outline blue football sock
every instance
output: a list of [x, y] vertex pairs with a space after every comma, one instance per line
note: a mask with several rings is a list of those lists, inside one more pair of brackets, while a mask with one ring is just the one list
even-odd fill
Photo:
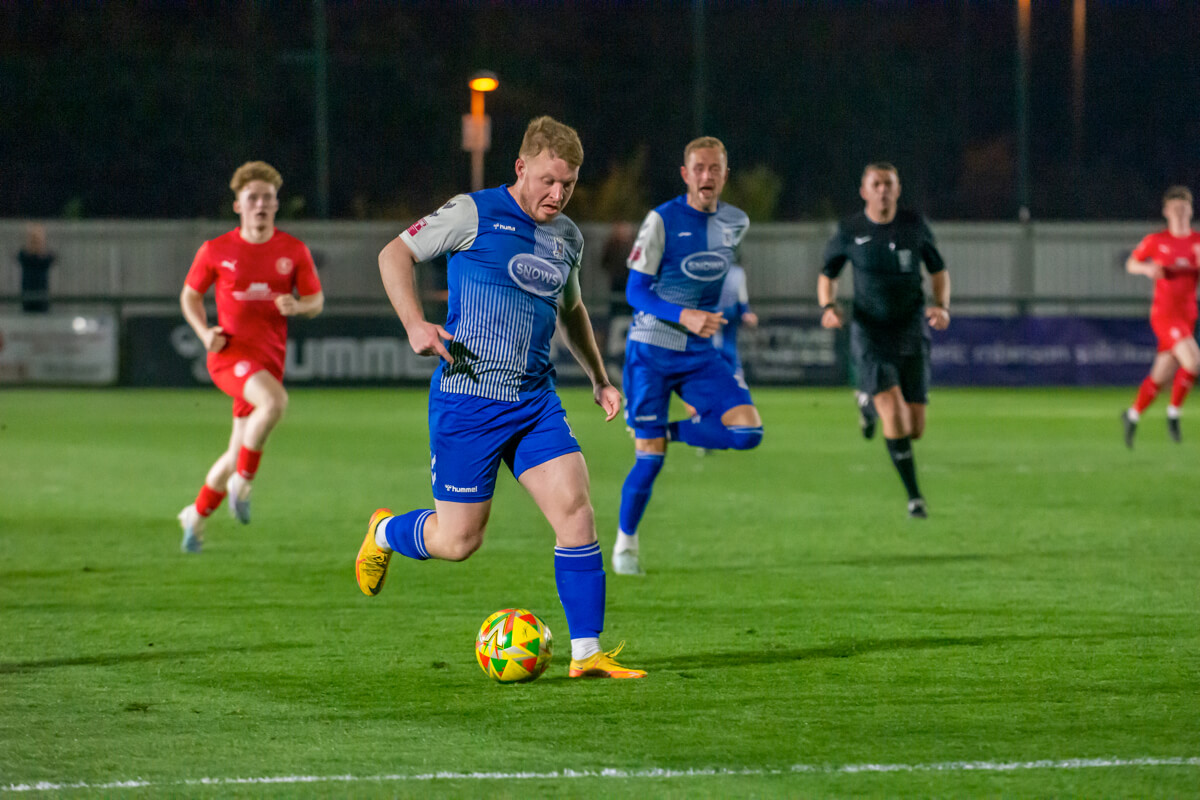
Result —
[[565, 613], [571, 639], [598, 637], [603, 629], [606, 587], [601, 550], [598, 541], [591, 544], [575, 548], [555, 547], [555, 576], [559, 597]]
[[431, 557], [425, 549], [424, 530], [426, 519], [435, 512], [431, 509], [419, 509], [386, 520], [384, 524], [384, 534], [389, 547], [407, 557], [417, 560], [426, 560]]
[[663, 454], [637, 452], [636, 463], [629, 473], [622, 487], [619, 519], [620, 531], [631, 535], [636, 533], [652, 492], [652, 486], [663, 465], [665, 458]]
[[714, 413], [707, 416], [669, 423], [669, 438], [692, 446], [715, 450], [733, 449], [742, 450], [754, 449], [763, 439], [763, 426], [738, 426], [726, 427]]

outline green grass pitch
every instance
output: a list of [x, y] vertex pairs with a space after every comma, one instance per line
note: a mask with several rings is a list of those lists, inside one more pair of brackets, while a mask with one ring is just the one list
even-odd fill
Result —
[[[269, 442], [255, 490], [253, 524], [241, 527], [220, 508], [201, 556], [181, 555], [175, 514], [190, 500], [228, 435], [228, 402], [216, 391], [7, 391], [0, 392], [0, 796], [577, 796], [1199, 796], [1200, 786], [1200, 428], [1184, 420], [1184, 444], [1169, 443], [1160, 406], [1145, 415], [1135, 451], [1123, 448], [1117, 416], [1133, 390], [938, 390], [916, 456], [932, 518], [912, 522], [882, 443], [860, 439], [850, 390], [757, 390], [767, 435], [758, 451], [700, 456], [673, 448], [640, 531], [646, 577], [609, 576], [606, 645], [628, 640], [622, 661], [651, 671], [642, 681], [571, 681], [567, 630], [553, 580], [552, 533], [519, 485], [502, 474], [484, 547], [465, 564], [394, 560], [387, 587], [376, 599], [360, 595], [352, 566], [370, 512], [382, 504], [400, 511], [430, 505], [424, 390], [294, 390], [287, 418]], [[560, 647], [547, 675], [533, 684], [507, 687], [487, 681], [472, 658], [473, 636], [488, 613], [510, 605], [528, 606], [549, 622]], [[632, 446], [619, 421], [606, 425], [584, 390], [562, 392], [589, 463], [596, 516], [607, 563]], [[297, 776], [322, 779], [304, 783], [229, 782]]]

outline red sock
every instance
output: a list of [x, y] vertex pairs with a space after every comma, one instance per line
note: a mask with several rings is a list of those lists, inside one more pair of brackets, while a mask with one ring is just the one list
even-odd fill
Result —
[[205, 484], [202, 487], [195, 502], [196, 511], [203, 517], [207, 517], [213, 513], [219, 506], [227, 493], [214, 490]]
[[1140, 385], [1133, 407], [1139, 414], [1149, 407], [1156, 397], [1162, 387], [1154, 382], [1148, 375]]
[[1170, 405], [1177, 407], [1181, 406], [1192, 387], [1195, 383], [1197, 378], [1197, 373], [1192, 373], [1180, 368], [1175, 375], [1171, 395]]
[[256, 474], [262, 454], [263, 452], [252, 450], [244, 446], [239, 451], [236, 468], [238, 473], [247, 480], [252, 480]]

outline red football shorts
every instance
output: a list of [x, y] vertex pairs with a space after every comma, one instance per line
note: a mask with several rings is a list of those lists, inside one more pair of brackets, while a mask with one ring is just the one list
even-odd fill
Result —
[[214, 384], [233, 399], [233, 416], [237, 418], [249, 416], [255, 407], [243, 398], [245, 382], [257, 372], [265, 370], [282, 382], [283, 370], [272, 365], [265, 364], [262, 360], [246, 354], [222, 352], [208, 354], [207, 367]]
[[1195, 321], [1176, 316], [1158, 316], [1152, 315], [1150, 319], [1151, 326], [1158, 340], [1157, 352], [1161, 353], [1169, 351], [1181, 340], [1194, 337], [1195, 333]]

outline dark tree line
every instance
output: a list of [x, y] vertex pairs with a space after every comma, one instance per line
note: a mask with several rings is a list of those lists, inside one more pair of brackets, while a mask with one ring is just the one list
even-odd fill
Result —
[[[863, 163], [886, 158], [900, 167], [907, 199], [937, 219], [1016, 217], [1016, 30], [1013, 4], [942, 3], [710, 4], [703, 11], [702, 47], [696, 50], [694, 4], [403, 4], [400, 8], [332, 2], [327, 5], [330, 205], [334, 218], [409, 217], [468, 185], [468, 159], [460, 148], [460, 116], [468, 109], [467, 77], [479, 67], [499, 73], [502, 88], [487, 98], [495, 145], [486, 162], [489, 185], [508, 179], [524, 123], [535, 114], [550, 113], [579, 128], [587, 153], [582, 184], [593, 189], [608, 176], [640, 162], [643, 196], [656, 203], [677, 192], [681, 146], [696, 133], [696, 53], [703, 52], [703, 129], [726, 140], [735, 171], [764, 166], [782, 182], [776, 213], [780, 219], [826, 218], [857, 207], [856, 184]], [[15, 3], [0, 9], [0, 215], [13, 216], [211, 217], [228, 213], [227, 175], [243, 160], [265, 157], [285, 173], [285, 215], [313, 216], [317, 191], [313, 9], [309, 4], [124, 4]], [[1149, 218], [1165, 185], [1179, 181], [1199, 187], [1200, 3], [1089, 3], [1082, 125], [1076, 133], [1071, 62], [1071, 4], [1034, 4], [1029, 116], [1032, 207], [1035, 218]]]

